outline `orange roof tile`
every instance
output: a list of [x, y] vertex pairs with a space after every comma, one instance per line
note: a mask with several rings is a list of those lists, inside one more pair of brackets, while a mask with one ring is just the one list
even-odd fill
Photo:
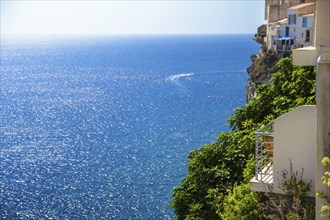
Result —
[[299, 4], [291, 7], [287, 9], [290, 10], [294, 10], [309, 6], [314, 4], [316, 3], [302, 3], [304, 4]]
[[314, 13], [308, 13], [310, 14], [306, 14], [300, 15], [303, 17], [314, 16]]
[[289, 19], [285, 18], [271, 23], [268, 24], [285, 24], [289, 21], [287, 20]]

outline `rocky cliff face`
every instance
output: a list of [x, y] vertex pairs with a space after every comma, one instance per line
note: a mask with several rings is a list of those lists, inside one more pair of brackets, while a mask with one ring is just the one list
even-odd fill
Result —
[[264, 39], [266, 36], [266, 25], [263, 25], [258, 28], [258, 33], [255, 35], [254, 39], [257, 43], [261, 44], [261, 49], [258, 54], [250, 56], [252, 63], [247, 69], [249, 75], [247, 88], [247, 102], [256, 98], [256, 91], [257, 87], [261, 84], [268, 83], [271, 77], [278, 69], [276, 64], [279, 60], [279, 55], [276, 51], [272, 49], [268, 50], [265, 44]]

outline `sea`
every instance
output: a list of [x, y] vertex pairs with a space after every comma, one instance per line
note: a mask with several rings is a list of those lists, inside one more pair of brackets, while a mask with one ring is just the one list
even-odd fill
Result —
[[226, 121], [234, 109], [246, 104], [247, 67], [251, 64], [250, 56], [259, 50], [259, 45], [252, 40], [253, 34], [237, 35], [156, 35], [134, 36], [50, 36], [1, 38], [1, 65], [0, 156], [0, 219], [171, 219], [176, 215], [169, 206], [173, 188], [179, 185], [187, 173], [186, 163], [189, 152], [206, 144], [214, 142], [219, 134], [230, 129]]

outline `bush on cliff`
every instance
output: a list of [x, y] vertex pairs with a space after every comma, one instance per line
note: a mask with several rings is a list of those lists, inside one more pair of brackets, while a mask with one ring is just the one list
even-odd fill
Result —
[[[176, 214], [176, 219], [221, 219], [221, 217], [229, 216], [228, 211], [236, 209], [231, 206], [233, 200], [226, 196], [229, 195], [237, 201], [242, 199], [241, 204], [251, 203], [245, 214], [259, 216], [260, 213], [255, 213], [253, 207], [258, 199], [254, 194], [249, 192], [245, 184], [248, 180], [244, 176], [249, 176], [253, 170], [250, 165], [248, 169], [244, 169], [253, 162], [255, 144], [254, 133], [257, 129], [281, 115], [302, 104], [315, 104], [315, 69], [312, 67], [299, 67], [293, 66], [290, 58], [284, 58], [278, 64], [279, 71], [273, 76], [269, 84], [265, 84], [258, 87], [257, 91], [258, 97], [244, 106], [235, 110], [233, 114], [228, 120], [232, 130], [219, 135], [217, 143], [207, 144], [199, 149], [193, 150], [188, 157], [188, 174], [184, 179], [181, 184], [173, 190], [173, 197], [171, 205]], [[236, 190], [232, 191], [236, 184]]]

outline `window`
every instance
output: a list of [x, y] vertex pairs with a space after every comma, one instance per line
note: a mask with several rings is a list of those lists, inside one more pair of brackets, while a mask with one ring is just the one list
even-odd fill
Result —
[[290, 14], [288, 18], [288, 22], [289, 26], [291, 24], [296, 24], [296, 14]]
[[288, 18], [288, 24], [291, 24], [291, 15], [289, 15]]
[[310, 41], [310, 31], [308, 30], [306, 30], [306, 36], [305, 41], [308, 42]]
[[290, 31], [289, 30], [289, 26], [286, 26], [285, 31], [285, 35], [286, 37], [289, 36]]
[[302, 23], [302, 27], [307, 27], [307, 17], [303, 17]]

